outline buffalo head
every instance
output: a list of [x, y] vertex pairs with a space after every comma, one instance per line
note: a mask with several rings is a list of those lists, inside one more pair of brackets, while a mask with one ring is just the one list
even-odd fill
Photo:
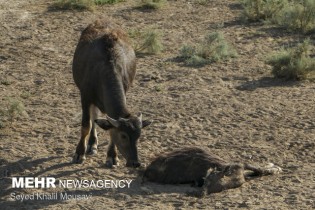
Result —
[[138, 158], [137, 143], [139, 138], [141, 134], [141, 129], [150, 125], [153, 121], [146, 120], [142, 120], [142, 113], [138, 116], [131, 116], [127, 118], [120, 118], [116, 120], [107, 116], [107, 119], [98, 119], [94, 121], [103, 129], [106, 130], [110, 130], [110, 134], [112, 143], [116, 145], [118, 150], [123, 156], [126, 160], [126, 167], [139, 167], [140, 165]]

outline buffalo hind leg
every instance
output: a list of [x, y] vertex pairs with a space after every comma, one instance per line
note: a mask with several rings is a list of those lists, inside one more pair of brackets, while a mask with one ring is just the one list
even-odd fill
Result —
[[85, 105], [82, 102], [82, 114], [81, 133], [81, 137], [76, 149], [76, 152], [73, 159], [73, 163], [84, 163], [82, 162], [86, 159], [85, 154], [87, 147], [87, 139], [89, 138], [92, 126], [91, 119], [90, 121], [90, 116], [89, 107]]
[[92, 155], [97, 154], [98, 140], [97, 133], [94, 120], [97, 119], [99, 111], [98, 108], [93, 105], [91, 105], [90, 108], [90, 113], [92, 126], [90, 136], [88, 142], [87, 150], [87, 154]]

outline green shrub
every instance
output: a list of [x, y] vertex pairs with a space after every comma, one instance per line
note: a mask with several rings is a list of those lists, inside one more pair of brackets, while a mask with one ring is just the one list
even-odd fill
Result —
[[205, 38], [203, 42], [196, 46], [192, 46], [186, 45], [181, 48], [180, 53], [180, 57], [184, 59], [185, 64], [191, 66], [195, 66], [204, 65], [208, 63], [215, 62], [237, 56], [235, 49], [230, 46], [226, 41], [222, 33], [217, 32], [213, 32], [213, 33], [208, 34]]
[[241, 0], [244, 9], [243, 12], [244, 17], [249, 21], [264, 21], [266, 20], [272, 22], [290, 29], [303, 31], [301, 32], [306, 33], [315, 31], [315, 0]]
[[159, 9], [165, 4], [166, 0], [141, 0], [139, 7], [139, 8], [146, 9], [152, 9], [154, 10]]
[[130, 32], [130, 35], [131, 37], [136, 39], [137, 43], [135, 47], [135, 51], [137, 54], [141, 53], [156, 54], [162, 51], [163, 49], [162, 42], [161, 44], [160, 38], [161, 34], [158, 32], [154, 30], [147, 30], [144, 32], [136, 31]]
[[307, 40], [293, 48], [287, 50], [283, 49], [270, 57], [267, 61], [268, 64], [272, 66], [272, 73], [275, 77], [280, 78], [284, 78], [289, 80], [294, 79], [292, 80], [314, 79], [315, 74], [315, 59], [310, 57], [309, 53], [310, 51], [310, 47], [309, 40]]
[[125, 0], [58, 0], [50, 7], [53, 9], [73, 10], [93, 10], [94, 6], [96, 5], [113, 4], [124, 1]]
[[218, 32], [213, 32], [215, 33], [211, 33], [205, 37], [205, 39], [199, 51], [199, 53], [203, 58], [208, 59], [214, 61], [224, 60], [231, 57], [235, 57], [237, 54], [236, 52], [226, 41], [223, 34]]
[[94, 3], [97, 5], [112, 4], [113, 4], [125, 1], [126, 0], [94, 0]]
[[24, 104], [19, 100], [14, 98], [10, 98], [9, 96], [4, 102], [0, 104], [0, 120], [1, 128], [5, 127], [6, 121], [12, 122], [12, 121], [20, 115], [26, 115]]
[[196, 3], [201, 5], [205, 5], [209, 3], [211, 1], [207, 0], [196, 0]]
[[21, 98], [23, 99], [27, 99], [31, 97], [31, 93], [27, 91], [22, 91], [20, 95]]
[[92, 10], [95, 4], [93, 0], [57, 0], [52, 6], [51, 8], [55, 9], [72, 10]]
[[198, 55], [192, 55], [192, 56], [185, 60], [185, 64], [189, 66], [201, 66], [205, 65], [209, 63], [209, 60], [206, 59]]
[[180, 57], [185, 58], [183, 59], [188, 59], [195, 55], [196, 55], [197, 52], [195, 47], [188, 45], [184, 45], [180, 50]]
[[245, 18], [249, 21], [257, 21], [266, 20], [273, 17], [279, 13], [288, 3], [288, 1], [286, 0], [241, 0], [244, 9], [243, 14]]
[[311, 31], [315, 31], [315, 1], [313, 0], [294, 0], [281, 11], [278, 15], [274, 17], [274, 22], [290, 29], [296, 30], [300, 30], [304, 33], [310, 32]]
[[3, 81], [2, 79], [0, 83], [3, 85], [8, 86], [12, 84], [12, 81], [5, 79]]
[[25, 108], [23, 103], [20, 101], [16, 99], [13, 99], [9, 98], [8, 101], [8, 107], [7, 105], [8, 110], [7, 115], [10, 121], [11, 121], [19, 115], [23, 114], [25, 112]]
[[0, 103], [1, 108], [0, 106], [0, 129], [5, 127], [5, 122], [4, 124], [5, 118], [5, 113], [6, 113], [1, 104]]

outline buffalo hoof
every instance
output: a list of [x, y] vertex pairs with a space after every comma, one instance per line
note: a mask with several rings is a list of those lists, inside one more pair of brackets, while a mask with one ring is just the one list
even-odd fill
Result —
[[127, 167], [137, 168], [141, 166], [141, 163], [137, 162], [127, 162], [126, 164], [126, 168]]
[[118, 165], [119, 167], [118, 158], [117, 159], [113, 158], [108, 158], [105, 163], [105, 166], [108, 168], [116, 168]]
[[72, 163], [78, 164], [82, 164], [86, 158], [85, 155], [81, 155], [75, 154], [73, 158]]
[[88, 145], [87, 152], [88, 155], [96, 155], [97, 153], [97, 146], [94, 146]]

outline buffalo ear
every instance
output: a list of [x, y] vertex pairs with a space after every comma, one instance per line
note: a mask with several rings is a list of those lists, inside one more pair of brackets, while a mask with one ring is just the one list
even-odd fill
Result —
[[153, 121], [154, 120], [143, 120], [142, 123], [142, 128], [144, 128], [150, 125]]
[[107, 120], [105, 119], [98, 119], [94, 121], [98, 126], [105, 130], [108, 130], [115, 127]]
[[119, 120], [116, 120], [112, 118], [107, 115], [106, 118], [110, 124], [111, 124], [115, 127], [117, 128], [121, 125], [120, 124]]

